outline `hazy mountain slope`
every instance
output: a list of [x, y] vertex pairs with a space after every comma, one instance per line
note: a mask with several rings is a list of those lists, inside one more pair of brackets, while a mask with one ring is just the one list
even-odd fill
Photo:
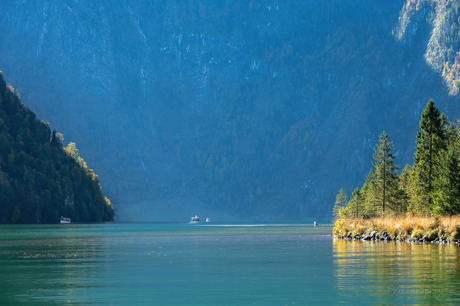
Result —
[[275, 218], [289, 219], [328, 216], [338, 188], [358, 186], [368, 169], [377, 135], [385, 128], [395, 143], [401, 166], [411, 161], [420, 113], [428, 98], [433, 97], [439, 108], [452, 116], [458, 116], [459, 105], [457, 96], [449, 96], [440, 75], [427, 65], [424, 57], [433, 27], [429, 20], [419, 17], [416, 29], [404, 33], [404, 43], [393, 36], [406, 1], [289, 1], [156, 1], [147, 3], [134, 1], [70, 1], [42, 0], [31, 3], [6, 2], [0, 5], [0, 67], [7, 72], [14, 86], [18, 87], [25, 103], [55, 124], [69, 140], [77, 141], [82, 152], [100, 175], [105, 190], [120, 212], [119, 217], [129, 219], [163, 219], [162, 213], [168, 211], [168, 218], [187, 219], [191, 206], [198, 213], [207, 209], [221, 210], [244, 217]]

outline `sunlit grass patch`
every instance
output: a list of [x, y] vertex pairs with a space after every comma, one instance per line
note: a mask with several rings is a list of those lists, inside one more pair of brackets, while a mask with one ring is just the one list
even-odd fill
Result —
[[381, 234], [386, 232], [391, 239], [404, 239], [411, 238], [415, 240], [421, 240], [432, 241], [438, 238], [443, 240], [452, 241], [460, 241], [460, 216], [440, 217], [417, 217], [406, 216], [402, 217], [381, 217], [370, 219], [351, 218], [347, 219], [336, 219], [333, 233], [335, 237], [342, 238], [351, 238], [355, 237], [363, 238], [370, 235], [372, 232], [377, 231]]

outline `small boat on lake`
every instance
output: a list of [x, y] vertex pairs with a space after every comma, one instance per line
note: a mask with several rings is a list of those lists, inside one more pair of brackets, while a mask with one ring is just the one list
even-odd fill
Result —
[[190, 224], [198, 224], [199, 222], [199, 217], [196, 215], [195, 217], [191, 217], [190, 222]]
[[208, 223], [212, 220], [209, 218], [210, 217], [206, 218], [206, 222]]
[[60, 220], [60, 224], [69, 224], [71, 223], [71, 219], [66, 217], [61, 216]]

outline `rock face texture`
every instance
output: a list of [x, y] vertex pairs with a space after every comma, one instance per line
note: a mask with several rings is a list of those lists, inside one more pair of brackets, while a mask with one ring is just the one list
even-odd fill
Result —
[[[171, 220], [184, 220], [201, 211], [222, 214], [222, 219], [297, 219], [329, 217], [336, 193], [341, 186], [350, 191], [361, 184], [371, 165], [373, 149], [379, 134], [385, 129], [395, 144], [400, 167], [412, 162], [415, 138], [421, 111], [429, 98], [433, 98], [439, 108], [453, 120], [460, 114], [459, 98], [446, 85], [440, 73], [427, 63], [426, 54], [434, 28], [432, 19], [420, 9], [411, 12], [405, 1], [296, 1], [181, 1], [177, 0], [139, 1], [40, 0], [36, 1], [3, 1], [0, 5], [0, 68], [13, 86], [18, 89], [25, 104], [63, 133], [66, 141], [77, 141], [81, 154], [100, 176], [104, 192], [114, 204], [119, 220], [160, 221], [166, 216]], [[437, 8], [426, 4], [426, 12]]]

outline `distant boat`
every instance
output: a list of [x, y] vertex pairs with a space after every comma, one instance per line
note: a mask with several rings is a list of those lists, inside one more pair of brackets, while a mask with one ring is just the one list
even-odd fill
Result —
[[60, 224], [69, 224], [71, 223], [71, 219], [66, 217], [61, 216], [60, 220]]
[[208, 223], [212, 220], [210, 218], [206, 218], [206, 222]]
[[190, 224], [195, 224], [199, 223], [199, 217], [196, 215], [195, 217], [191, 217], [190, 222]]

